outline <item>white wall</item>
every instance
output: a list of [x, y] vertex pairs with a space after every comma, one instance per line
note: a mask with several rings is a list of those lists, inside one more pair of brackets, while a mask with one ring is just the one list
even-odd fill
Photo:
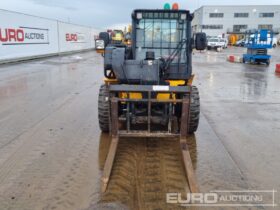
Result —
[[59, 36], [59, 40], [60, 52], [65, 52], [78, 50], [89, 49], [94, 47], [93, 44], [94, 42], [90, 41], [95, 39], [91, 33], [91, 28], [74, 25], [66, 23], [58, 22]]
[[57, 53], [58, 51], [57, 28], [57, 23], [58, 22], [41, 18], [37, 18], [30, 16], [0, 10], [0, 60], [13, 59], [22, 57], [35, 56], [39, 55]]
[[62, 53], [67, 52], [78, 51], [95, 48], [94, 36], [98, 34], [98, 31], [89, 27], [82, 26], [65, 23], [59, 21], [42, 18], [8, 11], [0, 10], [0, 61], [14, 60], [18, 60], [31, 57], [35, 57]]

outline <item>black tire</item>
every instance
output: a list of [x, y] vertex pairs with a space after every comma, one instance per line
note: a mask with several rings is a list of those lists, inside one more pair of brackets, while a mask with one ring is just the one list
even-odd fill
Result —
[[190, 115], [189, 128], [188, 130], [189, 134], [196, 132], [199, 124], [200, 108], [200, 100], [198, 88], [196, 86], [192, 86], [191, 96], [190, 111]]
[[109, 93], [108, 86], [104, 84], [102, 85], [101, 85], [99, 90], [98, 105], [98, 113], [99, 125], [101, 130], [106, 133], [109, 132], [109, 108], [110, 110], [109, 101]]

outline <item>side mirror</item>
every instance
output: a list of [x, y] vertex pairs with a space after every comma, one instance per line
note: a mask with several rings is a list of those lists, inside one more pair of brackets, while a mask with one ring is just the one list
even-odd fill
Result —
[[206, 33], [196, 33], [195, 38], [195, 46], [196, 50], [205, 50], [207, 47], [207, 40]]
[[105, 48], [105, 43], [103, 39], [96, 39], [95, 42], [95, 46], [96, 50], [104, 50]]
[[103, 40], [104, 42], [104, 48], [108, 45], [110, 41], [110, 37], [108, 32], [100, 32], [99, 35], [99, 40]]

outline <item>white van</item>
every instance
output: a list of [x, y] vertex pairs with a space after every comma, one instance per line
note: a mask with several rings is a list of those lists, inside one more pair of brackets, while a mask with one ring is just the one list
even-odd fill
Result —
[[214, 49], [218, 51], [218, 49], [224, 48], [225, 44], [225, 42], [220, 38], [216, 37], [212, 37], [208, 39], [207, 49], [209, 50]]
[[226, 38], [221, 38], [221, 40], [224, 44], [223, 47], [225, 50], [228, 46], [228, 39]]

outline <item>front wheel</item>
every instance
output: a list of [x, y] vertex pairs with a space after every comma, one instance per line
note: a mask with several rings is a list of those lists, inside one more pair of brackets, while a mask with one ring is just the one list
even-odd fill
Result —
[[104, 84], [100, 86], [98, 101], [98, 113], [99, 125], [101, 130], [106, 133], [109, 132], [109, 117], [110, 109], [109, 111], [110, 106], [109, 98], [109, 93], [108, 86]]
[[200, 110], [200, 100], [198, 88], [196, 86], [192, 86], [192, 89], [190, 97], [190, 113], [189, 122], [189, 126], [188, 130], [189, 134], [196, 132], [199, 124]]

